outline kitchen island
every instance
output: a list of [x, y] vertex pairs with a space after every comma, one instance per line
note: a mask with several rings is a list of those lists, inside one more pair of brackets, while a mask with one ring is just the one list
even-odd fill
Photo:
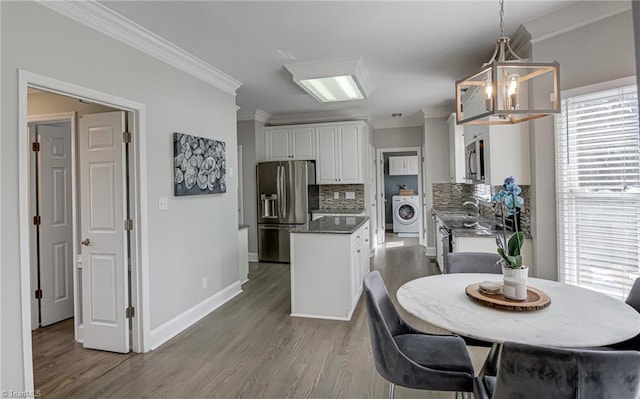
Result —
[[292, 231], [290, 235], [291, 253], [291, 316], [349, 321], [362, 291], [362, 281], [370, 269], [369, 232], [369, 217], [325, 216]]

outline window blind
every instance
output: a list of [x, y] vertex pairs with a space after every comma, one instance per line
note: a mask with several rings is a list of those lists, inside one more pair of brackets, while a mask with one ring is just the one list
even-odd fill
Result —
[[556, 176], [559, 279], [563, 282], [587, 288], [622, 299], [626, 298], [635, 279], [640, 276], [640, 142], [638, 123], [638, 97], [635, 85], [563, 99], [561, 114], [556, 117]]

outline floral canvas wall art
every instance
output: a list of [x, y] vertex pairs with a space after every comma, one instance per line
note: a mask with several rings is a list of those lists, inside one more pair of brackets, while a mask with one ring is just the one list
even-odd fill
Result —
[[173, 136], [174, 158], [174, 196], [180, 196], [222, 193], [226, 193], [226, 150], [224, 142], [213, 139], [204, 138], [176, 132]]

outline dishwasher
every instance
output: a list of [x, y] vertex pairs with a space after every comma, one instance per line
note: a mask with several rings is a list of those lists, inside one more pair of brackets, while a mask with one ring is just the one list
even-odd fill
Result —
[[435, 233], [436, 240], [435, 244], [436, 248], [436, 262], [439, 268], [442, 273], [444, 272], [444, 266], [446, 259], [446, 254], [452, 251], [451, 238], [450, 231], [438, 217], [434, 217], [435, 225]]

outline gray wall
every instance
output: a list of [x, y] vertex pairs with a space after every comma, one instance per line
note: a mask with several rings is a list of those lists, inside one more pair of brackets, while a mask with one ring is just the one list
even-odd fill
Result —
[[426, 196], [427, 224], [427, 246], [431, 248], [435, 248], [435, 233], [431, 217], [433, 205], [433, 183], [449, 183], [449, 135], [447, 118], [425, 118], [424, 135], [425, 149], [426, 177], [426, 183], [425, 192]]
[[[1, 2], [1, 8], [2, 112], [0, 141], [2, 190], [1, 195], [1, 307], [0, 318], [2, 327], [1, 346], [2, 389], [23, 391], [23, 370], [18, 213], [20, 207], [28, 202], [18, 195], [18, 68], [146, 104], [147, 142], [147, 176], [148, 203], [142, 204], [142, 211], [147, 213], [149, 224], [149, 235], [146, 239], [149, 253], [150, 328], [155, 328], [208, 298], [238, 280], [237, 201], [236, 190], [230, 189], [226, 194], [173, 198], [172, 133], [178, 131], [225, 141], [228, 149], [236, 148], [236, 121], [235, 98], [172, 67], [32, 2]], [[157, 211], [157, 199], [162, 196], [169, 197], [169, 211]], [[227, 163], [236, 168], [236, 151], [227, 151]], [[201, 290], [201, 279], [208, 276], [209, 289]], [[231, 178], [227, 187], [236, 186]]]
[[239, 121], [237, 125], [238, 145], [242, 145], [243, 179], [243, 205], [244, 219], [243, 223], [249, 225], [248, 234], [248, 238], [249, 252], [257, 253], [257, 209], [256, 186], [256, 127], [257, 123], [254, 119], [249, 121]]
[[381, 129], [373, 129], [373, 139], [372, 143], [375, 148], [385, 148], [408, 147], [421, 147], [424, 141], [424, 136], [422, 131], [422, 127], [416, 127], [389, 128]]
[[[560, 81], [562, 90], [574, 88], [633, 75], [636, 73], [634, 54], [634, 41], [631, 11], [629, 11], [551, 38], [533, 45], [533, 59], [540, 62], [556, 60], [560, 63]], [[530, 136], [532, 192], [532, 232], [534, 239], [534, 254], [535, 276], [548, 279], [557, 279], [557, 255], [556, 216], [554, 118], [545, 118], [533, 122]], [[537, 91], [534, 96], [548, 96], [548, 94]]]

